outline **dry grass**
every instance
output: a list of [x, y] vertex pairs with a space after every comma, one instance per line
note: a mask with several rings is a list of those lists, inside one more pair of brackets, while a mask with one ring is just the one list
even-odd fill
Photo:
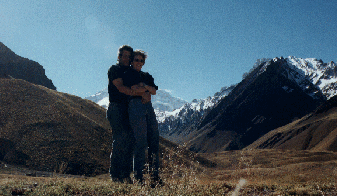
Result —
[[217, 163], [217, 167], [206, 167], [198, 162], [195, 154], [188, 154], [189, 162], [186, 160], [186, 151], [180, 147], [174, 151], [167, 150], [163, 152], [161, 176], [165, 185], [155, 188], [151, 188], [149, 184], [149, 177], [146, 175], [145, 185], [116, 183], [111, 181], [107, 174], [94, 177], [71, 176], [55, 174], [49, 177], [35, 177], [19, 175], [28, 172], [24, 169], [12, 168], [1, 166], [0, 185], [0, 195], [24, 194], [27, 195], [337, 195], [337, 188], [336, 184], [337, 170], [336, 153], [330, 152], [288, 151], [266, 150], [250, 151], [234, 151], [201, 155]]

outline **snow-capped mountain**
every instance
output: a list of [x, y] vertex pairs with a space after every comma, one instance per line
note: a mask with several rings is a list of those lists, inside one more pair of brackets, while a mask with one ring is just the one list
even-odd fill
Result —
[[[181, 107], [188, 102], [180, 98], [173, 97], [169, 90], [158, 89], [156, 96], [152, 96], [152, 104], [157, 114], [158, 113], [168, 111], [168, 112], [172, 112], [172, 111]], [[90, 100], [107, 109], [109, 104], [109, 97], [108, 90], [107, 88], [101, 91], [100, 91], [94, 95], [87, 97], [85, 98], [89, 100]]]
[[[296, 83], [308, 94], [314, 98], [317, 98], [315, 94], [319, 91], [328, 99], [332, 97], [337, 94], [337, 84], [336, 86], [337, 78], [337, 64], [332, 61], [328, 63], [324, 63], [322, 60], [318, 60], [315, 58], [297, 58], [293, 56], [290, 56], [286, 58], [280, 57], [279, 59], [278, 57], [271, 59], [263, 58], [265, 59], [258, 59], [254, 66], [251, 70], [252, 71], [259, 65], [264, 64], [263, 66], [255, 76], [256, 77], [260, 74], [264, 72], [271, 63], [272, 62], [281, 62], [282, 68], [286, 71], [282, 74]], [[285, 85], [284, 89], [291, 91], [291, 89], [288, 89]], [[248, 76], [248, 73], [244, 74]]]
[[185, 113], [184, 115], [173, 115], [163, 120], [160, 126], [161, 135], [170, 140], [179, 143], [184, 143], [192, 150], [199, 152], [209, 152], [240, 149], [254, 141], [264, 134], [274, 129], [284, 125], [309, 113], [319, 105], [336, 94], [336, 65], [334, 62], [324, 63], [320, 60], [312, 58], [303, 59], [290, 56], [288, 58], [260, 59], [257, 61], [249, 73], [244, 74], [243, 80], [233, 88], [229, 94], [221, 99], [209, 110], [203, 113], [198, 112], [190, 112], [183, 110], [178, 114]]

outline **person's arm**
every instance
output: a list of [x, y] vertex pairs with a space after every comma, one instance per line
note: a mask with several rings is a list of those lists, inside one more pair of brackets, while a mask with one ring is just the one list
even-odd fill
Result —
[[156, 88], [149, 85], [147, 85], [143, 83], [139, 83], [139, 84], [132, 86], [132, 89], [138, 89], [145, 92], [141, 94], [142, 98], [142, 103], [144, 104], [150, 102], [151, 102], [151, 97], [152, 95], [156, 95]]
[[134, 96], [142, 96], [142, 95], [146, 90], [139, 88], [135, 88], [133, 89], [126, 86], [124, 86], [122, 78], [118, 78], [112, 81], [112, 82], [116, 87], [119, 91], [119, 92], [123, 93], [127, 95]]
[[152, 86], [148, 85], [147, 85], [144, 83], [139, 83], [139, 84], [132, 86], [131, 89], [136, 91], [139, 92], [150, 92], [151, 95], [156, 95], [156, 88]]
[[153, 98], [150, 96], [153, 96], [149, 93], [151, 92], [144, 92], [142, 95], [142, 103], [144, 104], [150, 102], [151, 102], [151, 98]]
[[144, 88], [152, 94], [150, 95], [156, 95], [156, 91], [157, 91], [155, 87], [148, 85], [147, 86], [145, 83]]

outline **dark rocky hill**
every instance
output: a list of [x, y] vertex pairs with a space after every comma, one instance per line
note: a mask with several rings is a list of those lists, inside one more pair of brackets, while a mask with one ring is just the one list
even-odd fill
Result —
[[[296, 82], [287, 77], [288, 71], [282, 59], [273, 61], [263, 62], [248, 74], [245, 79], [234, 88], [229, 95], [222, 99], [210, 112], [206, 114], [198, 124], [191, 125], [189, 128], [184, 130], [186, 135], [185, 141], [190, 149], [197, 152], [210, 152], [241, 149], [249, 145], [265, 134], [274, 129], [287, 124], [297, 119], [302, 117], [312, 111], [326, 99], [318, 89], [307, 80], [308, 87], [305, 92]], [[315, 96], [308, 96], [314, 92]]]
[[56, 88], [51, 80], [46, 77], [44, 68], [38, 63], [29, 59], [21, 57], [17, 55], [2, 43], [0, 41], [0, 78], [8, 78], [12, 77], [13, 78], [22, 79], [32, 83], [44, 86], [51, 89], [56, 90]]

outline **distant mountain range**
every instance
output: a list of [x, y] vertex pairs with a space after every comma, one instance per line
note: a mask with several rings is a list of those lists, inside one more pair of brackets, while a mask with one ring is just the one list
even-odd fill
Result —
[[237, 85], [233, 85], [228, 87], [224, 87], [218, 92], [214, 94], [214, 96], [203, 99], [195, 99], [190, 103], [185, 103], [182, 107], [171, 112], [169, 111], [157, 112], [157, 118], [159, 125], [160, 134], [164, 137], [175, 142], [181, 143], [185, 138], [180, 136], [172, 133], [179, 133], [192, 124], [196, 123], [208, 112], [223, 98], [227, 96], [235, 87]]

